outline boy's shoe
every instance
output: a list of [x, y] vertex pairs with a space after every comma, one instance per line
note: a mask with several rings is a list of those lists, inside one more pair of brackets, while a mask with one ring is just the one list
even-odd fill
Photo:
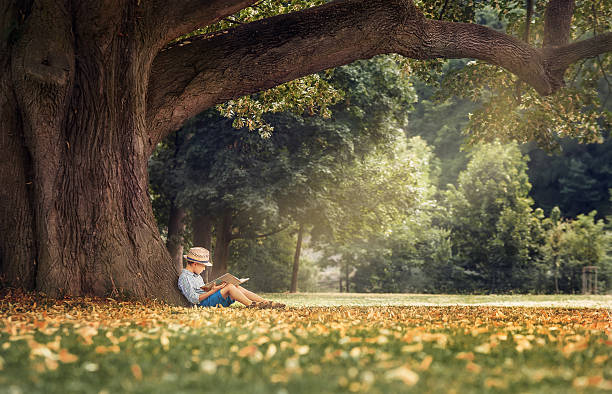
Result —
[[253, 301], [250, 305], [247, 306], [247, 308], [254, 309], [269, 309], [269, 306], [264, 302], [257, 302]]
[[256, 309], [280, 309], [285, 308], [286, 305], [281, 303], [271, 301], [267, 301], [257, 302], [253, 301], [247, 308]]
[[281, 309], [286, 307], [286, 305], [282, 303], [270, 301], [266, 301], [266, 303], [268, 306], [268, 308], [275, 309]]

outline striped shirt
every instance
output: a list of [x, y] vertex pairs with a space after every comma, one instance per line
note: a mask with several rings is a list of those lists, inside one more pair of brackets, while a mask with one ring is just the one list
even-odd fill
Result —
[[197, 304], [200, 302], [199, 298], [200, 294], [206, 293], [200, 288], [205, 285], [204, 281], [201, 275], [192, 272], [186, 269], [182, 269], [181, 273], [178, 280], [178, 286], [181, 291], [188, 301], [193, 304]]

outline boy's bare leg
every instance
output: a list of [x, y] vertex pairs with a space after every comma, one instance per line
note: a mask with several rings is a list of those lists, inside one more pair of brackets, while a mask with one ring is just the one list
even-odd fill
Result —
[[262, 302], [267, 301], [258, 295], [246, 289], [239, 286], [237, 286], [238, 289], [243, 292], [243, 293], [249, 300], [258, 302]]
[[228, 284], [220, 290], [222, 297], [226, 298], [228, 293], [231, 297], [231, 298], [245, 305], [245, 306], [249, 306], [252, 301], [243, 293], [241, 289], [237, 288], [234, 284]]

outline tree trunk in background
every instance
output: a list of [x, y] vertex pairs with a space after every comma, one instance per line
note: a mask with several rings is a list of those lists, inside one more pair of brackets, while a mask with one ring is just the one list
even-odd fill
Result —
[[349, 282], [350, 267], [348, 263], [346, 265], [346, 280], [345, 278], [346, 284], [346, 293], [349, 293], [350, 291], [349, 287], [350, 281]]
[[[193, 241], [193, 245], [208, 249], [212, 257], [212, 231], [213, 221], [211, 217], [206, 215], [201, 215], [193, 215], [192, 222]], [[208, 266], [202, 273], [201, 275], [207, 284], [212, 278], [211, 270]]]
[[231, 234], [232, 214], [231, 210], [225, 210], [219, 219], [216, 228], [216, 242], [212, 274], [214, 278], [227, 272], [227, 267], [229, 259], [231, 238]]
[[290, 291], [292, 293], [296, 293], [297, 291], [298, 274], [302, 242], [303, 232], [303, 224], [300, 223], [297, 236], [297, 241], [295, 253], [294, 258], [292, 276]]
[[187, 212], [182, 208], [176, 206], [174, 201], [171, 206], [168, 227], [168, 237], [166, 245], [169, 253], [174, 263], [179, 271], [183, 268], [183, 236], [185, 228], [184, 220]]
[[197, 214], [193, 214], [192, 224], [193, 240], [193, 246], [203, 247], [207, 249], [212, 252], [212, 229], [213, 221], [210, 216]]

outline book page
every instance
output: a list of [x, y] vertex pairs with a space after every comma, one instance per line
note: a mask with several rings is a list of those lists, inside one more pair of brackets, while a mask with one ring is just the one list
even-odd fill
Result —
[[208, 287], [215, 284], [219, 281], [220, 282], [225, 282], [229, 284], [239, 285], [244, 283], [249, 280], [249, 278], [245, 278], [239, 279], [237, 278], [233, 275], [229, 273], [225, 273], [217, 278], [207, 283], [206, 283], [205, 287]]

